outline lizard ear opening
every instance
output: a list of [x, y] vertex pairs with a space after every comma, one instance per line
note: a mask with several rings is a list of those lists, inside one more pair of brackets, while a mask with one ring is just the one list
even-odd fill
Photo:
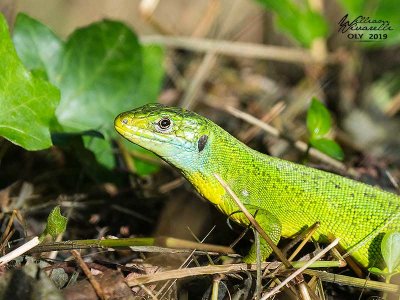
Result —
[[203, 137], [202, 135], [198, 141], [198, 149], [200, 153], [203, 149], [204, 149], [206, 145], [208, 140], [208, 136], [207, 135], [203, 135]]

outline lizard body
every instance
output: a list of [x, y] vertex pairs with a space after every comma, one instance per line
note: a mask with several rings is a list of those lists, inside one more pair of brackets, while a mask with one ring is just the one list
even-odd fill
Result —
[[[400, 231], [400, 197], [392, 193], [337, 175], [287, 161], [260, 153], [248, 147], [211, 121], [193, 112], [179, 108], [163, 106], [159, 104], [149, 104], [121, 114], [115, 120], [116, 130], [127, 139], [153, 152], [172, 165], [179, 169], [200, 194], [233, 220], [243, 225], [249, 224], [247, 218], [239, 211], [237, 206], [214, 176], [218, 174], [225, 180], [275, 243], [279, 242], [280, 236], [288, 237], [293, 236], [306, 227], [319, 221], [321, 225], [314, 236], [319, 241], [326, 242], [329, 234], [339, 237], [341, 246], [352, 254], [355, 260], [365, 267], [377, 265], [380, 260], [380, 242], [384, 233], [391, 230]], [[261, 245], [264, 260], [272, 251], [264, 240]], [[255, 262], [255, 246], [244, 259], [248, 262]]]

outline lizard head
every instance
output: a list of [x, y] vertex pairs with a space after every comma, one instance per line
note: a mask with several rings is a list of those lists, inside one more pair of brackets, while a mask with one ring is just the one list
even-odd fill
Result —
[[209, 120], [193, 112], [181, 108], [164, 106], [160, 104], [148, 104], [141, 107], [122, 113], [116, 117], [114, 124], [117, 132], [130, 141], [144, 148], [153, 152], [168, 162], [183, 170], [190, 168], [195, 168], [204, 157], [203, 153], [208, 152], [209, 126]]

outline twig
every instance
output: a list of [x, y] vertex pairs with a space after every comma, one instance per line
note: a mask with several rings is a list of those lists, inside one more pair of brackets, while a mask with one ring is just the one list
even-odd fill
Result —
[[131, 216], [135, 218], [143, 221], [147, 223], [152, 224], [154, 223], [154, 220], [143, 215], [133, 210], [127, 209], [126, 207], [115, 204], [111, 205], [111, 208], [115, 210]]
[[[222, 274], [229, 274], [250, 271], [256, 271], [256, 264], [250, 264], [242, 263], [240, 264], [213, 265], [165, 271], [152, 274], [126, 278], [127, 284], [131, 287], [143, 284], [148, 284], [173, 279], [178, 279], [194, 277], [203, 275]], [[349, 276], [334, 274], [316, 270], [308, 269], [303, 271], [306, 275], [317, 276], [323, 281], [363, 288], [368, 288], [380, 291], [384, 291], [398, 293], [400, 292], [400, 286], [377, 281], [354, 278]], [[265, 262], [261, 264], [263, 269], [276, 269], [283, 264], [279, 262]], [[293, 262], [294, 267], [297, 268], [304, 266], [306, 262], [301, 261], [297, 262]], [[314, 262], [311, 266], [312, 267], [322, 262]]]
[[36, 236], [28, 242], [15, 249], [7, 254], [0, 258], [0, 266], [1, 266], [5, 264], [19, 256], [20, 256], [25, 253], [29, 250], [36, 246], [40, 243], [39, 238]]
[[[227, 274], [240, 272], [247, 271], [256, 271], [256, 264], [248, 264], [242, 263], [240, 264], [214, 265], [210, 265], [202, 267], [197, 267], [171, 270], [160, 272], [153, 274], [139, 276], [126, 279], [127, 283], [130, 287], [135, 286], [142, 284], [147, 284], [162, 281], [173, 279], [178, 279], [197, 276], [203, 275], [220, 274]], [[274, 269], [282, 264], [278, 262], [272, 263], [262, 263], [262, 268], [269, 268]]]
[[393, 117], [394, 115], [400, 111], [400, 92], [398, 92], [392, 99], [390, 103], [386, 109], [385, 110], [385, 114], [389, 116], [389, 117]]
[[[148, 35], [140, 37], [141, 42], [144, 44], [161, 44], [168, 47], [179, 48], [200, 52], [213, 52], [220, 55], [235, 56], [247, 58], [254, 58], [272, 60], [290, 63], [303, 64], [308, 64], [321, 63], [321, 61], [312, 56], [308, 50], [304, 49], [296, 49], [292, 48], [257, 44], [240, 42], [234, 42], [226, 41], [195, 38], [175, 37], [169, 37], [158, 35]], [[337, 59], [333, 56], [328, 56], [325, 63], [329, 64], [336, 63]]]
[[99, 298], [103, 300], [103, 299], [107, 299], [102, 288], [101, 287], [99, 283], [95, 278], [86, 264], [83, 260], [79, 252], [75, 250], [71, 250], [71, 254], [73, 255], [79, 266], [85, 274], [92, 286]]
[[192, 34], [192, 37], [201, 37], [206, 35], [209, 31], [214, 22], [219, 11], [220, 5], [220, 0], [209, 0], [207, 8], [198, 24]]
[[[180, 266], [179, 269], [181, 269], [188, 266], [193, 260], [193, 255], [194, 255], [196, 251], [194, 249], [190, 254]], [[169, 285], [169, 286], [166, 290], [162, 296], [163, 299], [164, 297], [170, 288], [175, 284], [176, 280], [176, 279], [171, 283], [171, 285], [169, 281], [164, 284], [157, 293], [157, 295], [161, 294], [165, 288]], [[209, 236], [213, 231], [215, 228], [215, 226], [213, 226], [210, 231], [206, 234], [200, 242], [201, 243], [203, 243]]]
[[314, 262], [321, 258], [321, 257], [331, 249], [337, 245], [339, 241], [338, 237], [330, 244], [324, 249], [318, 253], [315, 257], [310, 260], [303, 266], [297, 270], [283, 281], [271, 291], [264, 295], [262, 299], [260, 300], [265, 300], [277, 293], [283, 287], [298, 275], [299, 275]]
[[[7, 225], [3, 233], [1, 238], [0, 243], [1, 244], [3, 245], [6, 240], [7, 236], [9, 239], [9, 233], [13, 224], [15, 218], [17, 214], [17, 210], [15, 208], [12, 212], [7, 224]], [[0, 250], [4, 249], [1, 246]]]
[[211, 300], [218, 300], [219, 289], [219, 285], [221, 281], [222, 277], [221, 273], [216, 275], [214, 275], [213, 280], [212, 289]]
[[391, 173], [387, 170], [386, 169], [385, 173], [389, 179], [392, 184], [399, 193], [400, 189], [400, 188], [398, 183]]
[[141, 0], [140, 4], [139, 5], [139, 11], [141, 15], [142, 18], [150, 24], [157, 30], [161, 33], [164, 34], [168, 34], [172, 35], [176, 34], [172, 28], [168, 28], [164, 25], [160, 24], [153, 16], [156, 9], [160, 1], [161, 0]]
[[170, 192], [170, 191], [175, 189], [181, 186], [185, 181], [186, 180], [182, 177], [180, 177], [173, 180], [162, 185], [158, 188], [159, 193], [163, 194], [166, 193]]
[[4, 238], [4, 240], [3, 238], [0, 245], [0, 249], [4, 254], [4, 250], [7, 244], [11, 238], [14, 233], [15, 233], [15, 229], [11, 229], [13, 230], [10, 230]]
[[257, 251], [257, 259], [256, 264], [257, 268], [256, 273], [256, 300], [258, 300], [261, 298], [262, 288], [262, 281], [261, 262], [261, 257], [260, 252], [261, 254], [260, 243], [260, 236], [258, 232], [254, 231], [255, 240]]
[[[281, 113], [286, 107], [285, 103], [282, 101], [280, 101], [273, 106], [261, 119], [261, 121], [265, 123], [269, 123], [279, 115], [281, 114]], [[249, 129], [245, 131], [244, 131], [238, 135], [239, 139], [243, 141], [245, 143], [247, 143], [256, 136], [256, 134], [262, 129], [258, 126], [254, 125]]]
[[400, 293], [400, 286], [397, 284], [393, 284], [370, 280], [368, 279], [363, 279], [342, 275], [330, 273], [323, 271], [307, 269], [303, 273], [311, 276], [315, 276], [319, 277], [322, 281], [346, 285], [361, 288], [372, 289], [380, 291], [384, 291], [392, 293]]
[[42, 244], [31, 250], [30, 253], [43, 252], [57, 250], [62, 251], [74, 249], [104, 248], [121, 248], [137, 246], [156, 246], [183, 249], [194, 249], [230, 254], [235, 252], [229, 247], [189, 241], [170, 237], [165, 237], [149, 238], [143, 237], [145, 238], [127, 238], [111, 239], [111, 238], [99, 240], [95, 239], [81, 240], [74, 240], [58, 242], [54, 243]]
[[292, 261], [297, 254], [299, 253], [306, 243], [310, 240], [312, 236], [315, 232], [320, 226], [320, 224], [321, 223], [317, 222], [310, 227], [306, 230], [307, 233], [305, 237], [300, 244], [287, 260]]
[[208, 74], [215, 64], [217, 57], [216, 53], [213, 51], [209, 51], [211, 52], [207, 52], [202, 61], [193, 78], [190, 82], [185, 91], [181, 104], [182, 107], [189, 109], [193, 106], [193, 103], [197, 96], [199, 91], [202, 86], [204, 81], [208, 78]]
[[319, 228], [320, 224], [321, 223], [317, 222], [312, 225], [313, 226], [308, 227], [303, 230], [297, 235], [284, 247], [283, 247], [282, 251], [287, 257], [286, 253], [291, 249], [298, 243], [303, 240], [308, 236], [310, 232], [314, 230], [315, 227]]
[[158, 300], [158, 299], [152, 292], [152, 291], [147, 288], [147, 287], [143, 285], [138, 285], [154, 300]]

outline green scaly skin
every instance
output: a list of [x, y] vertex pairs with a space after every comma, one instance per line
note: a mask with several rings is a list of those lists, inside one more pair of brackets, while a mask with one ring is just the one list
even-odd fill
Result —
[[[327, 236], [332, 235], [339, 238], [343, 248], [350, 252], [354, 259], [365, 267], [379, 264], [381, 260], [380, 241], [384, 233], [391, 230], [400, 231], [400, 200], [399, 196], [347, 178], [262, 154], [246, 146], [211, 121], [195, 113], [179, 108], [163, 106], [159, 104], [151, 104], [120, 114], [115, 120], [115, 128], [125, 138], [153, 152], [172, 165], [179, 169], [200, 194], [233, 220], [245, 226], [249, 222], [213, 175], [218, 174], [225, 180], [275, 243], [279, 242], [280, 236], [288, 237], [293, 236], [306, 227], [319, 221], [321, 225], [314, 237], [321, 242], [327, 242]], [[271, 254], [271, 248], [263, 241], [261, 245], [263, 260]], [[245, 258], [245, 262], [254, 262], [256, 257], [254, 244], [249, 253]], [[170, 120], [170, 125], [163, 129], [160, 126], [160, 120]]]

